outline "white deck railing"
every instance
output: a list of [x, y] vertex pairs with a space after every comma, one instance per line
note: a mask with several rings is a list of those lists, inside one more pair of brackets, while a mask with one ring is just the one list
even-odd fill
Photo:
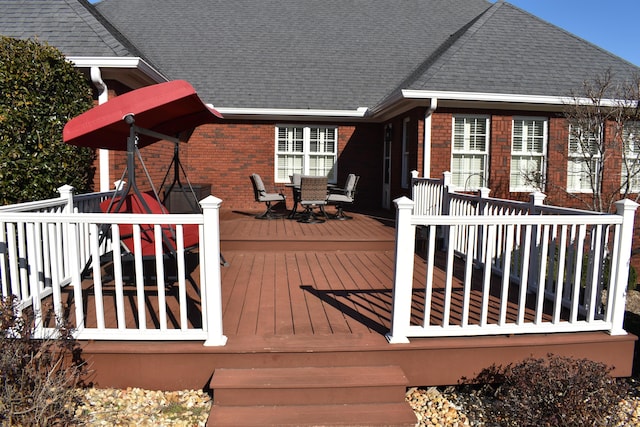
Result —
[[[571, 209], [543, 206], [544, 195], [534, 194], [529, 203], [488, 198], [488, 190], [482, 189], [477, 196], [452, 192], [446, 176], [441, 180], [414, 179], [413, 201], [405, 197], [396, 200], [397, 212], [396, 262], [394, 279], [392, 325], [388, 338], [392, 343], [407, 342], [408, 337], [419, 337], [567, 332], [603, 330], [615, 334], [626, 334], [622, 326], [635, 210], [638, 205], [628, 200], [617, 202], [618, 214], [610, 215]], [[425, 238], [426, 277], [414, 277], [414, 259], [416, 236]], [[437, 259], [442, 259], [444, 276], [436, 274]], [[417, 293], [425, 296], [418, 311], [415, 306]]]
[[[55, 321], [48, 319], [43, 304], [51, 304], [56, 318], [72, 319], [77, 339], [142, 340], [204, 340], [206, 345], [224, 345], [226, 339], [222, 332], [222, 318], [220, 276], [219, 209], [221, 201], [211, 195], [200, 203], [204, 214], [179, 214], [153, 215], [100, 213], [99, 202], [113, 196], [113, 192], [74, 196], [72, 188], [66, 186], [60, 188], [61, 198], [0, 207], [0, 281], [3, 297], [13, 295], [19, 300], [19, 309], [32, 308], [36, 319], [35, 327], [37, 336], [50, 336], [55, 330]], [[199, 246], [194, 253], [199, 259], [199, 290], [200, 310], [194, 310], [187, 300], [187, 251], [184, 247], [183, 225], [196, 224], [199, 229]], [[162, 226], [174, 229], [176, 248], [170, 255], [175, 262], [179, 314], [169, 322], [165, 275], [167, 251], [162, 242]], [[155, 254], [144, 259], [139, 251], [127, 255], [121, 243], [119, 229], [124, 223], [133, 226], [134, 248], [141, 245], [141, 225], [152, 225], [155, 233]], [[104, 304], [106, 294], [102, 285], [107, 281], [102, 263], [106, 254], [111, 254], [113, 289], [109, 290], [108, 298], [115, 300], [116, 324], [108, 327]], [[136, 291], [125, 293], [123, 279], [124, 263], [133, 266], [132, 285]], [[74, 309], [73, 314], [66, 313], [67, 306], [62, 294], [70, 291]], [[138, 308], [132, 319], [125, 314], [125, 299]], [[153, 271], [155, 286], [150, 286], [145, 281], [148, 271]], [[148, 303], [150, 295], [157, 299], [157, 312]], [[87, 312], [95, 313], [91, 323], [96, 326], [87, 327]], [[84, 307], [90, 291], [94, 307]], [[90, 274], [90, 279], [85, 280], [83, 273]]]

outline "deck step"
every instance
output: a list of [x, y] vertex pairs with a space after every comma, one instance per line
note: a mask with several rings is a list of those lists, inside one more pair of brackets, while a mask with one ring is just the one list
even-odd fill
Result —
[[407, 403], [388, 403], [384, 404], [315, 405], [291, 405], [253, 406], [229, 406], [219, 407], [214, 404], [206, 426], [214, 427], [241, 426], [247, 427], [296, 426], [338, 426], [371, 427], [381, 426], [392, 427], [414, 427], [417, 422], [416, 416]]
[[214, 390], [214, 404], [232, 406], [327, 404], [400, 402], [404, 399], [408, 381], [401, 369], [397, 366], [376, 366], [368, 367], [357, 366], [353, 367], [311, 367], [244, 369], [216, 369], [209, 386]]
[[213, 405], [208, 425], [286, 425], [383, 425], [394, 426], [415, 425], [415, 415], [404, 399], [408, 380], [399, 366], [351, 366], [347, 367], [316, 367], [237, 369], [216, 369], [209, 385], [213, 391]]

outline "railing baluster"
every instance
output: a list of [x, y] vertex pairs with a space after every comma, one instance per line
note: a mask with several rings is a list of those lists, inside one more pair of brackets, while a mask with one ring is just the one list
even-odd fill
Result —
[[481, 315], [480, 326], [486, 326], [488, 323], [488, 313], [491, 282], [492, 268], [492, 259], [494, 255], [494, 250], [496, 234], [496, 225], [487, 225], [485, 227], [487, 231], [486, 234], [487, 240], [485, 256], [483, 264], [482, 298]]
[[[103, 298], [103, 286], [100, 259], [99, 255], [92, 256], [92, 259], [93, 284], [96, 315], [96, 323], [99, 330], [105, 330], [105, 318]], [[90, 225], [94, 232], [89, 234], [91, 237], [89, 244], [89, 246], [93, 254], [99, 254], [98, 224], [92, 224]], [[86, 227], [82, 227], [82, 231], [86, 230]]]
[[457, 240], [458, 231], [462, 227], [454, 226], [449, 226], [449, 243], [447, 249], [446, 269], [445, 273], [443, 319], [442, 326], [446, 328], [449, 326], [451, 307], [451, 303], [453, 280], [453, 265], [455, 256], [454, 253], [454, 246], [451, 242]]
[[470, 299], [472, 283], [474, 259], [474, 248], [476, 245], [477, 225], [469, 225], [469, 237], [467, 243], [467, 247], [465, 259], [465, 274], [463, 288], [462, 322], [460, 326], [464, 327], [468, 326], [470, 306]]
[[114, 223], [111, 227], [111, 235], [113, 251], [114, 284], [116, 295], [116, 310], [117, 326], [120, 331], [126, 329], [126, 321], [124, 307], [124, 297], [123, 274], [121, 247], [120, 226]]
[[525, 226], [524, 238], [520, 245], [520, 261], [519, 259], [520, 275], [519, 293], [518, 304], [518, 314], [517, 323], [520, 325], [524, 324], [525, 320], [525, 314], [526, 302], [529, 279], [530, 260], [531, 250], [532, 228], [531, 224]]
[[[165, 290], [165, 279], [163, 259], [163, 243], [162, 226], [156, 224], [154, 228], [155, 250], [156, 280], [158, 300], [159, 328], [163, 331], [167, 331], [167, 312]], [[170, 253], [169, 256], [173, 256]]]
[[566, 261], [567, 234], [568, 232], [566, 224], [563, 224], [560, 229], [560, 241], [558, 259], [558, 264], [556, 276], [556, 285], [554, 302], [553, 323], [559, 323], [562, 307], [562, 302]]
[[147, 328], [146, 319], [146, 297], [144, 287], [144, 277], [142, 253], [141, 236], [140, 225], [136, 223], [133, 227], [134, 251], [135, 279], [136, 287], [138, 323], [138, 329], [144, 332]]
[[586, 225], [579, 225], [578, 231], [576, 253], [574, 257], [575, 261], [574, 280], [569, 297], [571, 302], [570, 315], [570, 322], [575, 323], [578, 319], [580, 303], [580, 290], [582, 283], [582, 270], [584, 247], [584, 241], [586, 238]]
[[188, 330], [188, 310], [186, 292], [186, 269], [185, 262], [184, 239], [183, 225], [178, 225], [176, 230], [177, 236], [177, 263], [178, 285], [178, 292], [180, 316], [180, 330]]
[[425, 259], [426, 263], [426, 277], [425, 294], [424, 319], [424, 326], [429, 326], [431, 322], [430, 323], [433, 292], [433, 278], [435, 267], [434, 265], [435, 261], [435, 254], [436, 228], [435, 226], [429, 226], [427, 252]]
[[54, 242], [49, 242], [50, 251], [49, 254], [51, 261], [51, 277], [52, 291], [54, 306], [54, 313], [56, 317], [56, 321], [63, 320], [63, 310], [61, 292], [61, 287], [57, 285], [61, 280], [62, 277], [61, 272], [59, 246], [56, 241], [59, 225], [54, 223], [47, 223], [48, 230], [48, 234], [54, 238]]
[[505, 240], [504, 241], [503, 266], [502, 274], [500, 318], [499, 323], [501, 325], [505, 325], [509, 300], [510, 273], [511, 255], [513, 247], [514, 229], [514, 225], [507, 225], [504, 235]]

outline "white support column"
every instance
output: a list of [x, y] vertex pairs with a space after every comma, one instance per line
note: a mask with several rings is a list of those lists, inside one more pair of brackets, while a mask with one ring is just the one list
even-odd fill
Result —
[[431, 98], [431, 104], [429, 108], [425, 111], [424, 124], [423, 158], [423, 177], [428, 178], [431, 176], [431, 162], [432, 140], [432, 118], [434, 113], [438, 106], [438, 98], [433, 97], [435, 98]]
[[407, 330], [410, 324], [415, 246], [415, 225], [411, 225], [411, 217], [414, 205], [413, 201], [404, 196], [394, 200], [397, 212], [396, 227], [396, 238], [395, 261], [394, 278], [392, 294], [392, 305], [391, 330], [386, 336], [389, 343], [408, 343]]
[[200, 245], [204, 253], [204, 264], [201, 260], [200, 268], [204, 270], [204, 280], [201, 284], [201, 289], [203, 305], [204, 326], [206, 324], [207, 338], [203, 346], [224, 346], [228, 339], [223, 333], [221, 284], [220, 257], [220, 242], [219, 211], [222, 200], [210, 195], [204, 199], [200, 203], [203, 210], [204, 222]]
[[611, 274], [614, 275], [611, 282], [614, 288], [609, 290], [612, 294], [613, 301], [612, 310], [612, 328], [610, 332], [611, 335], [626, 335], [627, 333], [623, 328], [623, 324], [630, 262], [635, 214], [638, 204], [628, 199], [624, 199], [615, 203], [618, 215], [623, 216], [623, 222], [621, 226], [618, 243], [618, 247], [613, 249], [617, 252], [612, 261], [618, 261], [614, 266], [612, 262]]
[[[99, 169], [99, 184], [101, 193], [109, 190], [109, 177], [110, 173], [109, 166], [109, 150], [105, 149], [98, 149]], [[91, 79], [98, 92], [98, 104], [100, 105], [105, 103], [109, 100], [108, 88], [102, 77], [101, 69], [96, 66], [92, 66], [90, 70]]]

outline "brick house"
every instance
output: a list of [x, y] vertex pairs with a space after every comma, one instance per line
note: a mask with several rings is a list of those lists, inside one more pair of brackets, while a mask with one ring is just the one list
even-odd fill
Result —
[[[517, 165], [538, 165], [549, 204], [582, 206], [577, 200], [586, 191], [577, 174], [569, 180], [569, 132], [562, 113], [564, 98], [598, 74], [610, 69], [615, 78], [628, 79], [639, 68], [504, 1], [467, 0], [453, 2], [432, 0], [347, 2], [339, 0], [324, 2], [289, 0], [226, 2], [195, 1], [105, 0], [93, 5], [84, 0], [1, 0], [0, 34], [18, 37], [36, 37], [60, 48], [93, 82], [99, 102], [134, 88], [171, 79], [189, 80], [204, 101], [212, 104], [225, 116], [222, 122], [198, 128], [187, 144], [181, 144], [181, 159], [193, 183], [210, 185], [212, 193], [224, 200], [225, 208], [239, 210], [256, 209], [248, 176], [258, 172], [270, 187], [283, 187], [291, 173], [328, 174], [331, 181], [342, 183], [349, 172], [361, 175], [356, 207], [368, 210], [393, 208], [392, 200], [409, 192], [410, 171], [416, 169], [421, 176], [437, 177], [450, 170], [455, 184], [468, 191], [487, 186], [495, 197], [523, 199], [534, 189], [519, 177]], [[161, 180], [172, 155], [171, 146], [158, 144], [142, 150], [154, 180]], [[100, 152], [100, 187], [107, 188], [119, 177], [124, 165], [121, 153]], [[528, 137], [536, 142], [530, 152], [513, 143]], [[612, 162], [609, 176], [614, 184], [619, 179], [621, 165]]]

